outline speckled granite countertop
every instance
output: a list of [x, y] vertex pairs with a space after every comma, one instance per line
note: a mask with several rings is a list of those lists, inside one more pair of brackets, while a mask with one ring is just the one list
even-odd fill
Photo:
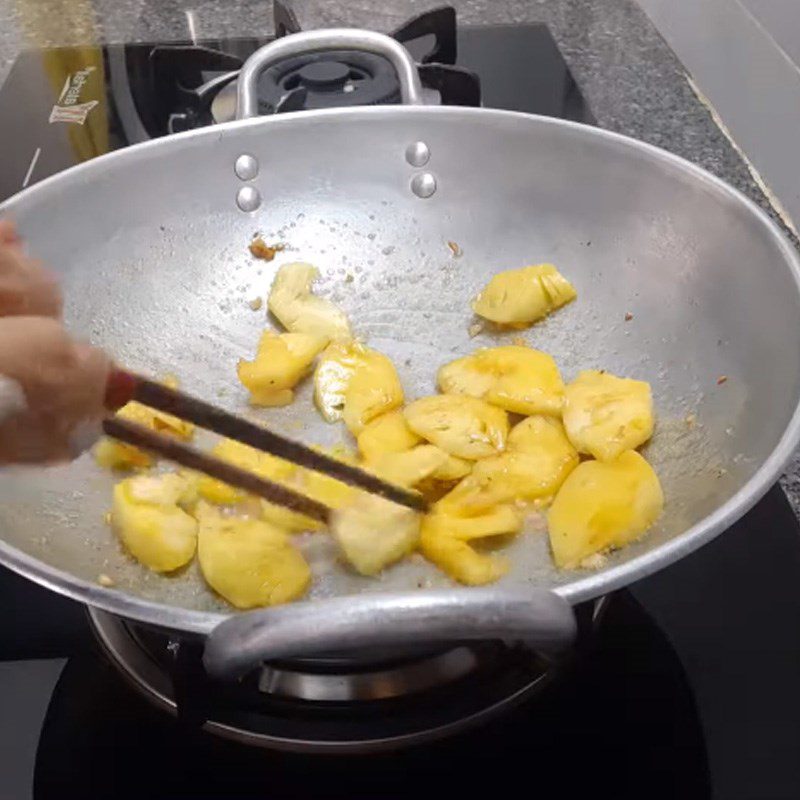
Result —
[[[462, 24], [542, 22], [548, 24], [599, 124], [665, 148], [696, 163], [729, 182], [772, 213], [769, 203], [751, 177], [750, 171], [692, 90], [680, 63], [634, 0], [451, 0]], [[273, 30], [270, 0], [90, 0], [0, 0], [0, 80], [4, 79], [20, 48], [48, 45], [188, 39], [193, 32], [196, 38], [252, 35], [254, 31], [266, 34]], [[436, 0], [392, 0], [379, 4], [343, 0], [294, 0], [293, 6], [304, 29], [346, 24], [388, 31], [412, 15], [439, 4]], [[782, 482], [796, 512], [800, 513], [800, 456], [796, 455]]]

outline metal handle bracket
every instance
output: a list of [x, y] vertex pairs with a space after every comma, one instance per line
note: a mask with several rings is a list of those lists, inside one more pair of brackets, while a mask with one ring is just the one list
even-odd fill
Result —
[[554, 656], [568, 649], [575, 639], [577, 628], [571, 605], [557, 594], [542, 589], [504, 590], [475, 588], [357, 595], [319, 601], [310, 601], [233, 616], [216, 627], [208, 637], [203, 659], [209, 675], [221, 678], [237, 678], [264, 661], [320, 654], [324, 652], [354, 650], [422, 641], [438, 642], [499, 639], [523, 640], [545, 655]]
[[415, 62], [406, 48], [388, 35], [357, 29], [327, 29], [293, 34], [276, 40], [259, 49], [248, 58], [240, 72], [237, 87], [237, 119], [247, 119], [258, 115], [257, 85], [260, 74], [266, 69], [283, 60], [305, 54], [334, 50], [357, 50], [382, 56], [390, 62], [397, 72], [402, 102], [409, 105], [423, 105], [422, 87]]

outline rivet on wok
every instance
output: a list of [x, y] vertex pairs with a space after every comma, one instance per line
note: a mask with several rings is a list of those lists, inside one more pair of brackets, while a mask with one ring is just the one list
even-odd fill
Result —
[[258, 161], [252, 155], [246, 154], [242, 154], [236, 159], [234, 167], [235, 174], [242, 180], [248, 181], [253, 179], [257, 176], [259, 168]]
[[416, 174], [411, 181], [411, 188], [414, 194], [421, 198], [429, 198], [435, 193], [437, 186], [435, 177], [430, 173], [425, 172]]
[[259, 192], [254, 186], [243, 186], [237, 193], [236, 201], [239, 208], [245, 212], [251, 212], [256, 210], [261, 204], [261, 197]]
[[430, 156], [430, 151], [427, 144], [421, 141], [417, 141], [409, 145], [406, 150], [405, 156], [408, 163], [412, 166], [417, 167], [421, 167], [428, 163]]

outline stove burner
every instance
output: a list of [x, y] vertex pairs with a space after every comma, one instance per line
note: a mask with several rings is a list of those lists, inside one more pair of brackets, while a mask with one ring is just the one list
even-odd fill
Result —
[[350, 67], [343, 63], [335, 61], [322, 61], [306, 65], [299, 70], [298, 74], [301, 84], [309, 88], [317, 88], [338, 89], [343, 87], [350, 74]]
[[[389, 62], [379, 56], [353, 51], [330, 51], [287, 60], [261, 73], [258, 88], [259, 110], [261, 114], [279, 113], [291, 110], [304, 110], [397, 103], [400, 98], [399, 85], [393, 69]], [[236, 85], [231, 82], [218, 92], [211, 104], [211, 114], [216, 123], [229, 121], [235, 117]]]
[[474, 726], [515, 705], [547, 686], [558, 671], [520, 643], [480, 642], [444, 647], [422, 647], [367, 654], [365, 660], [341, 656], [270, 663], [238, 683], [215, 683], [203, 675], [200, 663], [201, 644], [188, 640], [176, 642], [160, 631], [132, 624], [105, 612], [90, 607], [89, 616], [100, 643], [116, 667], [147, 699], [174, 715], [189, 728], [199, 727], [229, 739], [269, 748], [306, 752], [374, 752], [434, 739]]
[[[250, 39], [223, 43], [212, 42], [155, 46], [143, 54], [140, 47], [126, 47], [123, 65], [116, 56], [109, 65], [116, 94], [129, 95], [132, 114], [120, 113], [129, 143], [169, 133], [175, 133], [235, 119], [236, 106], [236, 78], [243, 61], [266, 40]], [[350, 51], [331, 51], [284, 61], [265, 71], [259, 81], [259, 110], [261, 114], [362, 105], [396, 104], [400, 102], [399, 84], [391, 64], [380, 56]], [[456, 16], [453, 8], [445, 6], [415, 16], [392, 34], [397, 41], [405, 43], [416, 57], [427, 103], [480, 106], [480, 84], [477, 74], [454, 64], [456, 57]], [[301, 31], [295, 12], [277, 0], [273, 4], [276, 37]]]

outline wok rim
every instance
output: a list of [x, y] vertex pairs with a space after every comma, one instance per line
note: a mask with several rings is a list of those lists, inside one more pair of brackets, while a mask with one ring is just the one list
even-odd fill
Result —
[[[437, 106], [373, 106], [296, 112], [236, 121], [171, 135], [104, 154], [51, 176], [0, 203], [0, 215], [11, 214], [20, 199], [56, 188], [117, 164], [135, 160], [180, 146], [183, 141], [199, 138], [220, 139], [244, 128], [295, 124], [299, 119], [311, 123], [319, 118], [341, 117], [343, 122], [411, 115], [506, 121], [511, 123], [554, 127], [619, 145], [686, 175], [734, 202], [756, 218], [782, 257], [794, 281], [800, 307], [800, 255], [775, 222], [744, 193], [687, 159], [623, 134], [568, 120], [499, 109]], [[752, 477], [728, 500], [690, 528], [666, 542], [619, 565], [583, 577], [551, 589], [574, 605], [607, 594], [672, 564], [715, 538], [750, 510], [776, 482], [800, 442], [800, 392], [793, 413], [779, 441]], [[0, 539], [0, 561], [14, 572], [64, 596], [138, 622], [163, 628], [197, 634], [208, 634], [219, 623], [241, 612], [200, 611], [153, 601], [115, 589], [102, 587], [49, 565]], [[504, 592], [502, 584], [495, 586], [499, 596]], [[324, 607], [324, 599], [310, 601]]]

